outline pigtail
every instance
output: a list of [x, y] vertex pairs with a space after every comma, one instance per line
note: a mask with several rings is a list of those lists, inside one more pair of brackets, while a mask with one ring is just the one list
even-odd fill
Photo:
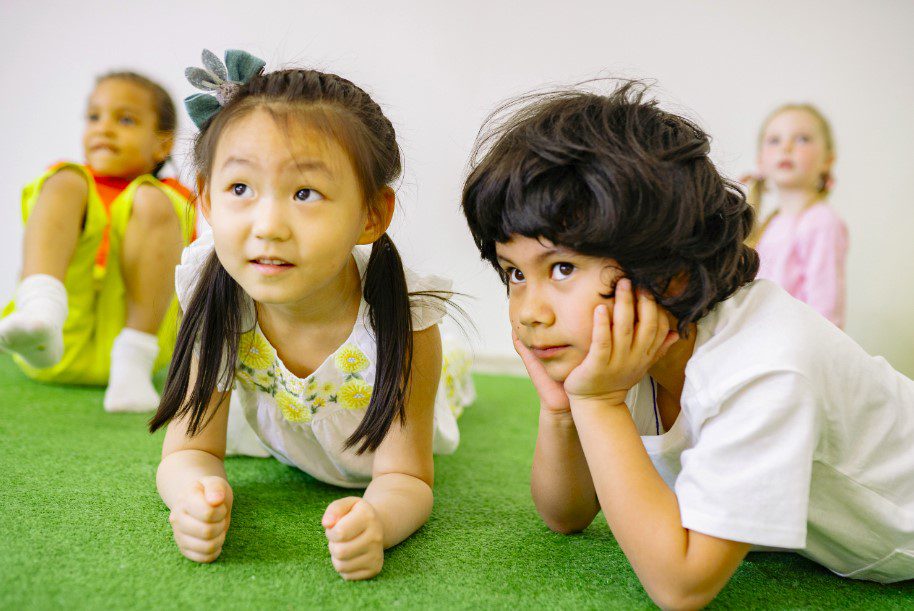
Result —
[[[158, 410], [148, 423], [151, 433], [175, 418], [188, 418], [187, 434], [193, 436], [199, 433], [208, 421], [204, 422], [211, 397], [218, 386], [228, 384], [232, 378], [238, 350], [239, 338], [243, 332], [245, 305], [243, 290], [224, 268], [213, 251], [204, 265], [179, 329], [175, 348]], [[195, 379], [191, 388], [190, 380], [194, 360], [197, 364]]]
[[346, 448], [358, 444], [358, 453], [377, 450], [396, 418], [405, 423], [406, 414], [405, 405], [412, 361], [413, 337], [410, 297], [401, 258], [392, 240], [385, 232], [373, 245], [365, 273], [363, 292], [365, 300], [369, 307], [369, 320], [375, 336], [378, 352], [374, 390], [364, 417], [356, 429], [346, 442]]
[[761, 214], [761, 208], [762, 200], [765, 189], [765, 180], [762, 178], [753, 178], [749, 180], [748, 189], [746, 195], [746, 200], [755, 213], [755, 221], [746, 243], [752, 248], [756, 248], [762, 236], [776, 213], [776, 210], [763, 218]]

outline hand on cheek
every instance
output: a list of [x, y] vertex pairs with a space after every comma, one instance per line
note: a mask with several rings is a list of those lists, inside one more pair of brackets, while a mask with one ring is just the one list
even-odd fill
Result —
[[571, 411], [568, 397], [562, 384], [552, 379], [548, 374], [544, 366], [519, 339], [516, 333], [512, 330], [512, 337], [515, 349], [522, 360], [533, 384], [540, 398], [542, 407], [554, 413], [567, 413]]
[[591, 344], [587, 355], [582, 363], [571, 372], [565, 381], [564, 388], [571, 402], [595, 400], [610, 404], [623, 404], [628, 391], [645, 375], [650, 367], [660, 358], [679, 337], [675, 331], [671, 331], [669, 319], [647, 290], [633, 291], [630, 279], [624, 278], [617, 282], [614, 299], [608, 304], [595, 307]]
[[346, 580], [359, 580], [372, 578], [381, 571], [384, 562], [383, 527], [372, 505], [359, 497], [347, 497], [333, 502], [326, 509], [321, 523], [324, 527], [333, 566], [338, 573]]

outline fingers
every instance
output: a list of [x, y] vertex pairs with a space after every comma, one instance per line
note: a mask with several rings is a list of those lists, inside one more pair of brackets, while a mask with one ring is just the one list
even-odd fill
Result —
[[626, 353], [631, 349], [634, 332], [634, 307], [631, 280], [627, 278], [622, 278], [616, 284], [614, 297], [615, 301], [612, 316], [612, 338], [613, 346]]
[[228, 517], [220, 522], [216, 523], [203, 522], [198, 520], [183, 512], [173, 512], [169, 518], [169, 520], [173, 527], [186, 535], [200, 539], [207, 540], [215, 539], [227, 531], [229, 523]]
[[[175, 541], [182, 553], [190, 552], [201, 557], [211, 558], [214, 560], [221, 552], [227, 532], [223, 532], [216, 538], [207, 540], [196, 538], [180, 532], [176, 530], [174, 534]], [[210, 560], [196, 560], [205, 562]]]
[[214, 507], [224, 502], [227, 498], [229, 489], [228, 482], [223, 478], [215, 476], [201, 478], [199, 484], [202, 489], [205, 501]]
[[346, 580], [357, 580], [368, 579], [377, 575], [381, 570], [383, 566], [383, 552], [379, 554], [373, 551], [369, 551], [355, 558], [347, 560], [340, 560], [332, 557], [332, 563], [336, 571]]
[[650, 291], [640, 288], [636, 292], [636, 304], [638, 321], [634, 341], [633, 348], [642, 352], [644, 356], [652, 357], [654, 353], [654, 345], [660, 325], [660, 318], [666, 319], [659, 315], [658, 308]]
[[372, 510], [368, 504], [357, 497], [347, 497], [351, 499], [355, 498], [355, 502], [347, 513], [337, 520], [334, 526], [326, 531], [327, 541], [334, 542], [343, 542], [353, 540], [365, 531], [369, 523], [372, 516]]
[[369, 550], [382, 549], [383, 542], [378, 531], [371, 529], [367, 529], [354, 539], [347, 541], [328, 541], [328, 548], [334, 560], [339, 562], [354, 560], [360, 558]]
[[199, 482], [193, 491], [188, 496], [185, 500], [181, 508], [185, 513], [199, 521], [209, 523], [215, 523], [222, 522], [226, 517], [228, 513], [228, 509], [225, 503], [223, 502], [214, 506], [206, 499], [203, 485]]
[[340, 519], [347, 515], [358, 502], [363, 499], [355, 496], [338, 499], [329, 504], [324, 513], [322, 519], [322, 526], [326, 529], [333, 529]]
[[613, 345], [613, 340], [609, 313], [609, 309], [607, 305], [598, 305], [594, 311], [591, 345], [587, 357], [593, 359], [598, 359], [598, 362], [605, 362], [609, 360]]

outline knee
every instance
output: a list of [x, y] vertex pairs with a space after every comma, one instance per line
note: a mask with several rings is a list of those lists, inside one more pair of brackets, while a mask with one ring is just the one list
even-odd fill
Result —
[[137, 189], [132, 206], [131, 215], [131, 222], [140, 225], [145, 231], [164, 230], [180, 231], [180, 223], [171, 201], [162, 190], [152, 185], [144, 184]]

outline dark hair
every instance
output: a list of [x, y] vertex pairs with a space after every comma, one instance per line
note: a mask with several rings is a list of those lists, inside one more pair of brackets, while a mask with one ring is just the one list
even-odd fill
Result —
[[[147, 90], [152, 97], [153, 107], [157, 117], [156, 131], [163, 133], [174, 135], [177, 128], [177, 115], [175, 105], [169, 93], [159, 84], [145, 76], [131, 71], [111, 71], [96, 78], [96, 86], [107, 80], [124, 80], [135, 84]], [[154, 177], [158, 177], [160, 172], [168, 162], [171, 157], [167, 157], [157, 164], [151, 173]]]
[[[311, 70], [292, 69], [257, 75], [239, 89], [225, 106], [200, 128], [193, 152], [199, 182], [205, 185], [209, 181], [218, 138], [229, 123], [262, 107], [278, 121], [305, 121], [340, 144], [352, 161], [363, 195], [372, 213], [380, 213], [381, 191], [401, 174], [402, 166], [394, 128], [375, 101], [367, 93], [343, 77]], [[239, 335], [246, 331], [241, 313], [245, 293], [213, 254], [204, 266], [180, 328], [176, 346], [158, 411], [149, 422], [151, 432], [176, 417], [189, 416], [188, 434], [195, 435], [203, 426], [208, 402], [218, 383], [230, 382], [238, 355]], [[392, 240], [385, 233], [373, 245], [365, 272], [363, 294], [369, 308], [370, 323], [378, 345], [377, 373], [373, 393], [364, 418], [347, 441], [346, 448], [359, 443], [358, 453], [378, 448], [395, 419], [405, 422], [405, 400], [412, 361], [412, 325], [410, 297], [401, 260]], [[200, 341], [196, 381], [188, 396], [192, 356], [196, 341]], [[232, 365], [223, 370], [223, 363]]]
[[[655, 99], [647, 99], [645, 83], [626, 80], [607, 96], [575, 90], [525, 96], [502, 106], [484, 122], [471, 158], [471, 170], [463, 190], [462, 207], [481, 257], [491, 263], [508, 283], [496, 259], [495, 244], [509, 241], [512, 235], [546, 239], [586, 255], [615, 259], [635, 285], [647, 288], [679, 321], [679, 333], [756, 276], [759, 262], [756, 252], [744, 244], [753, 224], [754, 213], [736, 183], [722, 177], [709, 159], [709, 137], [693, 122], [660, 109]], [[666, 294], [675, 277], [686, 278], [685, 289], [674, 295]]]

